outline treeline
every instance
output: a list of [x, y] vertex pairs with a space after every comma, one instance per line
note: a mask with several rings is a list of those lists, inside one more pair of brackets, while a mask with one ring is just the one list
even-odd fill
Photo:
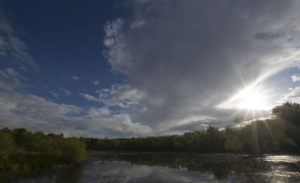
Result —
[[85, 158], [86, 148], [89, 150], [114, 151], [156, 152], [184, 152], [207, 153], [242, 153], [255, 155], [259, 155], [267, 153], [300, 153], [300, 104], [294, 103], [285, 103], [280, 106], [275, 107], [272, 111], [276, 117], [274, 119], [260, 120], [251, 123], [241, 128], [236, 128], [228, 127], [224, 131], [212, 126], [202, 131], [188, 132], [182, 135], [177, 135], [154, 137], [121, 139], [77, 138], [64, 138], [62, 134], [58, 135], [54, 134], [45, 134], [41, 132], [32, 133], [23, 129], [16, 129], [12, 130], [5, 128], [0, 130], [0, 180], [4, 180], [4, 177], [14, 177], [28, 175], [35, 171], [55, 167], [58, 165], [66, 165], [79, 163]]
[[42, 132], [38, 132], [34, 133], [27, 131], [24, 129], [16, 129], [12, 130], [5, 128], [0, 130], [0, 179], [3, 180], [13, 177], [30, 175], [36, 171], [38, 171], [55, 167], [59, 165], [66, 165], [79, 163], [81, 161], [85, 158], [86, 149], [86, 145], [78, 139], [72, 138], [64, 138], [63, 135], [47, 134], [47, 135]]
[[300, 153], [300, 105], [295, 103], [285, 103], [280, 106], [275, 107], [272, 111], [276, 118], [256, 121], [241, 128], [234, 128], [228, 127], [224, 131], [212, 126], [202, 131], [188, 132], [183, 135], [177, 135], [154, 137], [139, 138], [119, 139], [112, 139], [82, 138], [80, 139], [86, 142], [88, 150], [99, 150], [122, 151], [134, 151], [141, 152], [145, 151], [162, 152], [186, 152], [209, 153], [243, 153], [255, 155], [259, 155], [267, 153]]

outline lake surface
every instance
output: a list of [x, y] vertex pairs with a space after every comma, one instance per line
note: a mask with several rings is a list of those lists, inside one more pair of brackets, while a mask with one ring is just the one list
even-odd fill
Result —
[[80, 166], [54, 170], [53, 172], [35, 177], [19, 179], [14, 183], [128, 183], [138, 183], [136, 182], [148, 183], [153, 182], [157, 183], [162, 182], [171, 183], [184, 182], [182, 183], [211, 182], [273, 182], [300, 182], [300, 156], [282, 155], [267, 155], [258, 158], [240, 155], [223, 155], [225, 154], [213, 155], [185, 154], [163, 153], [121, 153], [115, 154], [113, 153], [96, 152], [89, 154], [87, 163]]

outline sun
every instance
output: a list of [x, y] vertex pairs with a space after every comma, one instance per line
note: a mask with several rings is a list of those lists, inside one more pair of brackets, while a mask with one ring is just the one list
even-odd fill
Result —
[[264, 110], [268, 110], [270, 109], [272, 105], [270, 103], [269, 92], [268, 90], [264, 90], [260, 87], [253, 85], [248, 86], [242, 89], [236, 93], [230, 98], [217, 106], [218, 108], [229, 109], [247, 110], [250, 111]]
[[266, 95], [264, 91], [260, 91], [259, 89], [251, 88], [246, 88], [238, 93], [237, 95], [238, 97], [236, 101], [236, 108], [240, 109], [257, 110], [265, 110], [269, 109], [268, 101], [268, 97]]

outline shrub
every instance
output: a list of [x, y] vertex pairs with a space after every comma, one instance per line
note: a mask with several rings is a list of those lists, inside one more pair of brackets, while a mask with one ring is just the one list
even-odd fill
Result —
[[85, 143], [80, 141], [76, 139], [68, 139], [64, 144], [62, 148], [62, 152], [61, 156], [66, 163], [68, 163], [72, 164], [77, 163], [83, 160], [84, 160], [86, 152], [86, 147]]

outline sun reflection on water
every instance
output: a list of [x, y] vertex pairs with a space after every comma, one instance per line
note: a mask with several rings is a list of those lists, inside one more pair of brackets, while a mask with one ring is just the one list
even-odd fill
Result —
[[271, 156], [267, 156], [263, 159], [266, 161], [271, 162], [278, 162], [293, 163], [297, 162], [299, 165], [300, 161], [300, 157], [299, 156], [285, 155], [273, 155]]
[[268, 168], [267, 172], [262, 172], [262, 175], [269, 179], [270, 179], [271, 182], [284, 182], [288, 179], [295, 177], [299, 177], [300, 176], [300, 172], [294, 170], [299, 170], [300, 166], [300, 157], [288, 155], [273, 155], [271, 156], [267, 156], [263, 158], [263, 160], [271, 163], [269, 168], [268, 166]]

